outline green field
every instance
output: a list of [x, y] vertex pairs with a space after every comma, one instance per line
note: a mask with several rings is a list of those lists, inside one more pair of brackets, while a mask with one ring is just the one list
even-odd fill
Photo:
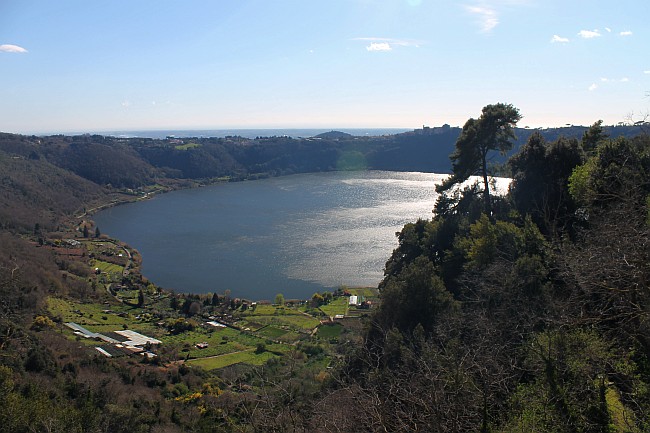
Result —
[[249, 309], [242, 313], [242, 317], [255, 316], [261, 316], [284, 315], [290, 315], [301, 314], [293, 309], [287, 307], [281, 306], [269, 305], [263, 304], [259, 304], [254, 307]]
[[237, 322], [237, 326], [246, 331], [256, 332], [257, 331], [267, 325], [263, 324], [248, 319], [246, 320], [241, 320]]
[[93, 260], [91, 265], [93, 268], [97, 268], [103, 273], [108, 274], [112, 276], [121, 276], [124, 270], [124, 267], [119, 265], [99, 260]]
[[324, 314], [330, 317], [333, 317], [337, 315], [343, 315], [347, 314], [348, 310], [349, 298], [344, 296], [336, 298], [328, 304], [320, 306], [320, 309]]
[[353, 295], [362, 296], [365, 298], [378, 298], [379, 294], [379, 290], [375, 288], [347, 288], [346, 291]]
[[233, 353], [210, 358], [205, 358], [187, 361], [189, 365], [201, 367], [206, 370], [212, 370], [222, 368], [239, 363], [243, 363], [253, 365], [261, 365], [265, 363], [270, 359], [278, 356], [273, 353], [267, 352], [256, 354], [254, 349], [249, 349], [245, 351]]
[[257, 331], [256, 334], [257, 335], [275, 340], [283, 336], [289, 332], [289, 331], [281, 329], [276, 327], [270, 326], [265, 326]]
[[281, 327], [287, 327], [287, 328], [302, 332], [306, 332], [310, 331], [320, 324], [320, 321], [312, 317], [301, 315], [287, 315], [283, 316], [262, 316], [256, 317], [256, 322], [266, 325], [273, 325]]
[[328, 340], [334, 338], [338, 338], [343, 330], [343, 325], [336, 323], [332, 324], [326, 324], [319, 327], [316, 336]]
[[312, 316], [307, 315], [295, 309], [287, 307], [268, 305], [258, 305], [254, 310], [250, 309], [242, 313], [240, 317], [244, 320], [244, 325], [249, 321], [261, 326], [256, 327], [271, 325], [274, 327], [282, 329], [286, 331], [291, 330], [301, 332], [306, 332], [310, 331], [319, 325], [320, 321]]
[[[62, 322], [74, 322], [83, 325], [96, 325], [121, 326], [125, 324], [133, 322], [133, 317], [129, 318], [127, 309], [119, 305], [110, 305], [112, 306], [91, 303], [87, 304], [69, 301], [64, 299], [51, 297], [47, 299], [47, 306], [48, 310], [52, 316], [60, 318]], [[128, 317], [120, 317], [118, 313], [126, 313]], [[112, 313], [105, 312], [111, 309]]]
[[174, 148], [177, 150], [187, 150], [189, 149], [201, 147], [201, 145], [197, 143], [189, 143], [181, 145], [176, 145]]

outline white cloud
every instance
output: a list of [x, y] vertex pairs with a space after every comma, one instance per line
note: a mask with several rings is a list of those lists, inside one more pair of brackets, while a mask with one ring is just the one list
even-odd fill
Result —
[[650, 70], [644, 70], [643, 73], [646, 74], [650, 74]]
[[579, 36], [586, 39], [590, 39], [594, 38], [599, 37], [601, 36], [600, 31], [597, 29], [593, 30], [582, 30], [578, 33], [578, 37]]
[[593, 91], [598, 88], [598, 85], [596, 83], [592, 83], [591, 86], [589, 86], [588, 90], [591, 91]]
[[552, 39], [551, 40], [552, 43], [568, 43], [570, 39], [556, 35], [553, 35]]
[[370, 42], [372, 43], [365, 48], [369, 51], [391, 51], [392, 49], [389, 43], [385, 42]]
[[623, 31], [618, 34], [621, 36], [631, 36], [633, 34], [631, 30], [630, 32], [629, 30], [627, 31]]
[[485, 6], [469, 6], [469, 5], [464, 8], [470, 13], [478, 16], [481, 29], [485, 33], [489, 32], [496, 27], [499, 23], [498, 15], [496, 11], [492, 8]]
[[620, 79], [620, 82], [628, 82], [630, 81], [628, 77], [624, 77]]
[[396, 47], [412, 47], [419, 48], [421, 42], [412, 40], [404, 39], [381, 38], [375, 37], [361, 37], [352, 39], [359, 41], [370, 42], [370, 45], [366, 46], [367, 51], [392, 51]]
[[4, 45], [0, 45], [0, 52], [17, 53], [27, 53], [28, 51], [24, 48], [16, 45], [8, 44], [2, 44]]
[[610, 28], [606, 27], [605, 26], [605, 30], [609, 33], [613, 32], [612, 31]]
[[131, 102], [127, 100], [126, 100], [121, 103], [121, 105], [122, 107], [127, 108], [131, 106]]

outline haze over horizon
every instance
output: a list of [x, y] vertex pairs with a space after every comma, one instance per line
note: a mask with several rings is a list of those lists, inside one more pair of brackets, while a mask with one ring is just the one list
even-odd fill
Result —
[[212, 2], [196, 1], [85, 2], [80, 0], [24, 2], [11, 0], [0, 3], [0, 131], [17, 133], [127, 131], [132, 130], [413, 128], [446, 124], [462, 126], [469, 117], [479, 117], [482, 106], [498, 102], [511, 103], [522, 111], [521, 127], [555, 127], [567, 124], [588, 125], [601, 118], [608, 125], [644, 118], [649, 109], [650, 61], [644, 56], [650, 37], [647, 21], [650, 3], [642, 0], [591, 3], [532, 0], [470, 0], [453, 4], [424, 0], [334, 0], [326, 2], [245, 0]]

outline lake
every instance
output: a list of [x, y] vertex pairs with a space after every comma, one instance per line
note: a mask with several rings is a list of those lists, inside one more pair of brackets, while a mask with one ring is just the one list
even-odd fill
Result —
[[355, 286], [376, 286], [382, 278], [384, 266], [397, 244], [396, 233], [408, 222], [431, 217], [436, 197], [435, 186], [447, 175], [407, 172], [364, 171], [303, 174], [252, 181], [216, 184], [206, 187], [171, 192], [143, 201], [110, 208], [95, 215], [94, 219], [102, 233], [118, 238], [140, 251], [143, 257], [143, 275], [162, 287], [182, 292], [202, 293], [231, 291], [233, 296], [257, 300], [274, 298], [277, 293], [283, 293], [286, 298], [309, 298], [316, 291], [331, 290], [342, 285]]

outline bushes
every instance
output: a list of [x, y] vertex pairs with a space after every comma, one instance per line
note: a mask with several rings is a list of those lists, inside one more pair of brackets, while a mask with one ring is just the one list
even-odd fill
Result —
[[186, 332], [194, 330], [198, 326], [197, 322], [193, 320], [189, 320], [181, 318], [173, 319], [167, 322], [167, 327], [172, 335], [177, 335]]

